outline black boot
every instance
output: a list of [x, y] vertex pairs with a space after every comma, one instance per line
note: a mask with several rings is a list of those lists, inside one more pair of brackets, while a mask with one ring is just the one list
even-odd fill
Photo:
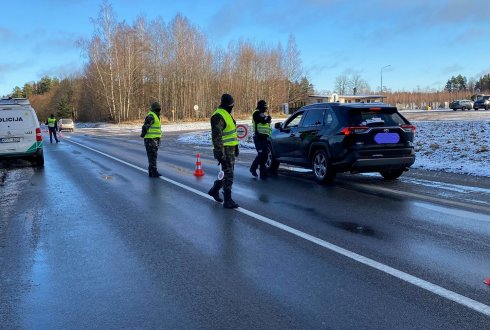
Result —
[[239, 206], [237, 203], [232, 200], [231, 195], [231, 190], [226, 190], [223, 192], [224, 196], [224, 200], [223, 207], [226, 208], [231, 209], [238, 208]]
[[219, 192], [222, 186], [222, 180], [215, 180], [213, 185], [211, 189], [207, 193], [215, 199], [215, 201], [222, 203], [223, 201], [224, 200], [220, 198]]
[[265, 165], [260, 165], [260, 178], [262, 179], [266, 179], [268, 177], [268, 173], [266, 168]]
[[258, 175], [256, 171], [257, 171], [258, 163], [256, 160], [254, 160], [249, 170], [251, 174], [255, 177], [258, 177]]
[[149, 173], [149, 177], [154, 177], [156, 178], [162, 176], [157, 170], [150, 170]]

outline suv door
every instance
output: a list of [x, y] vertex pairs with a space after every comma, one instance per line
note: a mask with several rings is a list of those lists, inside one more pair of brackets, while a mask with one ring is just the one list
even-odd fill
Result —
[[284, 158], [295, 158], [294, 155], [295, 154], [299, 138], [299, 125], [302, 119], [304, 114], [304, 110], [299, 110], [286, 120], [274, 137], [274, 145], [273, 145], [275, 157], [279, 159]]
[[307, 110], [303, 116], [303, 120], [302, 120], [298, 129], [298, 136], [296, 148], [296, 151], [293, 155], [293, 157], [298, 158], [298, 162], [309, 164], [309, 151], [312, 144], [320, 139], [323, 125], [324, 125], [324, 121], [325, 107], [314, 107]]

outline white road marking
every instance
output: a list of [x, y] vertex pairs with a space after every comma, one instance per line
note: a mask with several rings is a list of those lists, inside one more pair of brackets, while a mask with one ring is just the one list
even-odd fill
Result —
[[389, 188], [376, 186], [368, 186], [364, 184], [358, 183], [346, 183], [345, 186], [358, 187], [366, 190], [373, 191], [377, 191], [394, 195], [400, 195], [422, 200], [425, 201], [429, 201], [441, 204], [444, 204], [456, 207], [470, 208], [476, 210], [487, 212], [490, 212], [490, 207], [485, 204], [483, 205], [470, 204], [467, 202], [462, 202], [451, 200], [447, 200], [442, 198], [426, 195], [404, 191], [401, 191]]
[[[250, 217], [308, 241], [370, 267], [385, 273], [442, 297], [471, 309], [487, 316], [490, 316], [490, 306], [477, 301], [447, 289], [409, 274], [356, 253], [343, 248], [301, 231], [293, 228], [249, 210], [240, 207], [234, 210]], [[97, 153], [135, 169], [146, 173], [147, 170], [100, 151], [77, 142], [70, 140], [70, 142]], [[203, 197], [208, 199], [214, 201], [212, 197], [205, 193], [193, 188], [168, 178], [161, 176], [160, 179]]]
[[415, 202], [414, 205], [434, 211], [459, 217], [473, 220], [478, 221], [490, 222], [490, 216], [484, 214], [473, 212], [457, 209], [440, 206], [423, 202]]
[[[405, 176], [401, 176], [398, 180], [404, 182], [420, 185], [428, 187], [435, 188], [461, 193], [477, 193], [490, 194], [490, 189], [486, 188], [477, 187], [454, 184], [414, 178]], [[379, 177], [379, 174], [375, 173], [363, 173], [360, 175], [364, 176], [375, 177]]]

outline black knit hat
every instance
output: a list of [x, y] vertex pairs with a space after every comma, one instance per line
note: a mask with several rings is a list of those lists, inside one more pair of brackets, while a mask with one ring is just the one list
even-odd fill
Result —
[[229, 94], [223, 94], [221, 97], [221, 107], [225, 108], [233, 107], [234, 105], [234, 101], [233, 97]]
[[268, 107], [267, 102], [265, 100], [261, 100], [259, 101], [258, 101], [257, 105], [257, 109], [260, 110], [266, 110]]
[[155, 101], [155, 103], [154, 101], [151, 105], [151, 111], [156, 112], [160, 112], [161, 108], [160, 104], [159, 103]]

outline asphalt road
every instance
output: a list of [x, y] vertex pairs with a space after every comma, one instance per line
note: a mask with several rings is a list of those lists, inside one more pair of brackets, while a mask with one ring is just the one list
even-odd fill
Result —
[[[160, 179], [149, 179], [146, 173], [147, 160], [141, 138], [124, 135], [107, 135], [102, 131], [81, 130], [67, 134], [60, 144], [47, 144], [45, 148], [46, 165], [43, 170], [12, 164], [0, 170], [0, 329], [163, 328], [358, 329], [484, 329], [490, 326], [490, 287], [482, 282], [490, 276], [490, 186], [488, 179], [411, 170], [395, 182], [386, 182], [376, 175], [339, 175], [333, 185], [317, 185], [310, 174], [289, 168], [281, 168], [279, 175], [263, 181], [251, 177], [248, 168], [254, 155], [243, 151], [236, 166], [234, 198], [241, 206], [238, 210], [226, 210], [206, 195], [218, 171], [210, 148], [177, 144], [174, 133], [167, 135], [159, 154]], [[201, 153], [205, 176], [197, 179], [193, 174], [197, 152]]]

